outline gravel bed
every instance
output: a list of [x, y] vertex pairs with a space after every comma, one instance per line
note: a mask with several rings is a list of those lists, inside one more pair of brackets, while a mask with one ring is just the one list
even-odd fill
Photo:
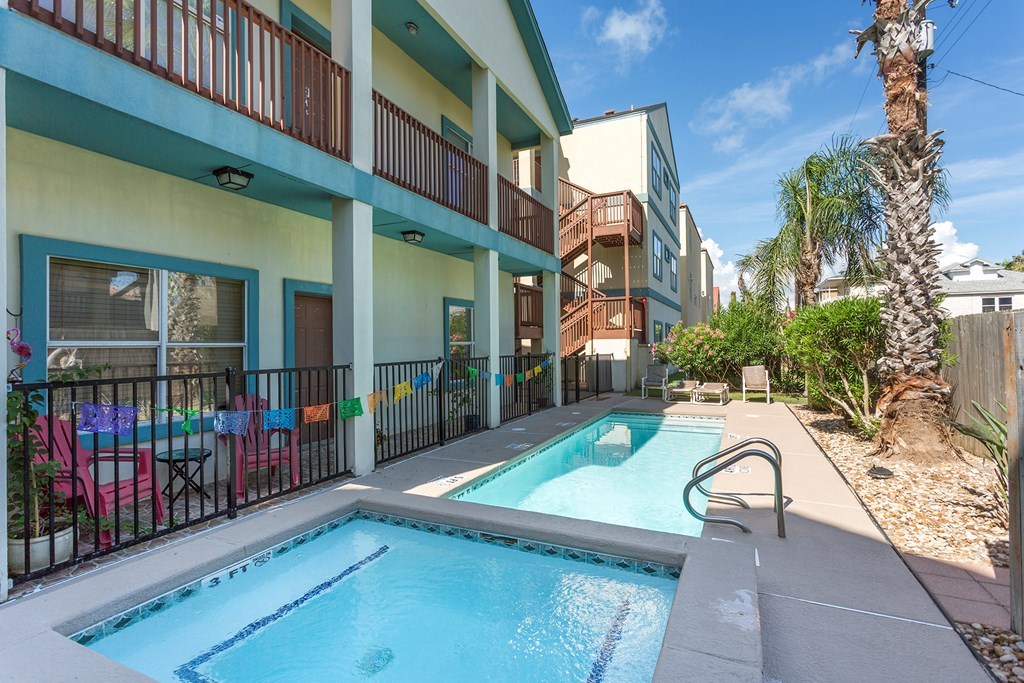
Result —
[[[902, 552], [945, 560], [1006, 567], [1008, 560], [1008, 530], [992, 504], [995, 476], [988, 461], [970, 454], [946, 464], [929, 467], [916, 467], [912, 464], [871, 457], [872, 443], [847, 426], [841, 417], [802, 406], [792, 406], [793, 411], [848, 480], [897, 548]], [[873, 479], [866, 472], [875, 465], [886, 467], [896, 475], [890, 479]]]
[[972, 624], [957, 623], [957, 627], [971, 645], [988, 663], [989, 668], [995, 678], [1001, 681], [1024, 682], [1024, 639], [1018, 634], [988, 627], [976, 623]]

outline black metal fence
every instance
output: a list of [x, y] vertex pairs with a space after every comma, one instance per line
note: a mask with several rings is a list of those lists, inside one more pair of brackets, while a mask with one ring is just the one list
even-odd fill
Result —
[[599, 396], [602, 392], [607, 393], [612, 391], [612, 356], [608, 354], [566, 356], [561, 359], [562, 365], [562, 404], [566, 405], [578, 402], [586, 398]]
[[[9, 563], [17, 583], [221, 516], [234, 516], [237, 509], [346, 474], [351, 469], [344, 439], [345, 424], [338, 419], [337, 404], [346, 397], [347, 365], [318, 368], [211, 372], [130, 378], [94, 379], [14, 385], [8, 395], [8, 535], [11, 540]], [[217, 411], [250, 411], [240, 415], [235, 435], [216, 432]], [[306, 417], [324, 413], [325, 420], [306, 423]], [[274, 424], [265, 429], [268, 414]]]
[[[374, 364], [374, 392], [387, 392], [374, 409], [375, 449], [375, 462], [381, 463], [406, 455], [485, 428], [488, 423], [487, 381], [482, 374], [488, 370], [486, 357], [447, 360], [439, 359]], [[431, 373], [431, 383], [396, 402], [394, 388], [406, 382], [412, 384], [414, 379], [424, 373]]]
[[[544, 371], [538, 377], [504, 386], [500, 388], [501, 421], [503, 422], [530, 414], [548, 407], [553, 403], [552, 372]], [[502, 355], [499, 360], [501, 373], [507, 376], [532, 371], [550, 356], [544, 354]]]

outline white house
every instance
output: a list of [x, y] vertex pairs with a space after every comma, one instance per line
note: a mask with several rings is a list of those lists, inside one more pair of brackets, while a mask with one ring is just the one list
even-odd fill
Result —
[[945, 295], [942, 305], [952, 316], [956, 316], [988, 312], [1024, 309], [1024, 273], [1003, 269], [998, 265], [982, 259], [977, 258], [945, 268], [940, 284]]

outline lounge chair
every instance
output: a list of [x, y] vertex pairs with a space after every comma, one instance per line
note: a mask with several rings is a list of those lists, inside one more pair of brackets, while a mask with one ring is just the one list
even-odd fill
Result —
[[674, 401], [677, 400], [684, 400], [688, 399], [693, 403], [693, 393], [701, 385], [695, 380], [684, 380], [681, 382], [669, 385], [669, 398]]
[[766, 402], [770, 404], [770, 380], [765, 366], [760, 365], [758, 366], [747, 366], [742, 368], [742, 382], [743, 402], [746, 402], [746, 393], [748, 389], [755, 391], [766, 391]]
[[708, 397], [713, 397], [717, 398], [716, 405], [723, 405], [729, 402], [729, 386], [725, 383], [706, 383], [693, 390], [693, 401], [696, 403], [704, 402], [709, 403]]
[[648, 389], [656, 388], [661, 390], [663, 401], [668, 401], [668, 365], [658, 364], [647, 365], [646, 373], [642, 381], [641, 387], [643, 400], [648, 398]]

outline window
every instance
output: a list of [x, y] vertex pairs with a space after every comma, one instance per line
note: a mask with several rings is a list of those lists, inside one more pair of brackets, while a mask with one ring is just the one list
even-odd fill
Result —
[[447, 358], [471, 358], [474, 354], [474, 310], [471, 302], [453, 302], [446, 300], [447, 312]]
[[670, 273], [670, 284], [672, 291], [677, 292], [678, 290], [678, 261], [674, 255], [670, 255], [669, 259]]
[[666, 182], [668, 190], [669, 211], [671, 219], [674, 224], [678, 224], [678, 213], [679, 209], [677, 192], [674, 186], [670, 183]]
[[662, 342], [664, 338], [664, 329], [662, 321], [653, 320], [653, 342]]
[[245, 285], [243, 281], [182, 272], [52, 258], [49, 264], [49, 310], [47, 342], [48, 371], [59, 371], [74, 367], [104, 365], [109, 367], [102, 375], [109, 378], [219, 371], [229, 366], [241, 369], [245, 365], [246, 333]]
[[652, 262], [652, 272], [654, 277], [659, 280], [663, 280], [662, 260], [663, 262], [663, 244], [661, 240], [656, 234], [652, 232], [653, 255]]
[[982, 300], [982, 312], [1005, 311], [1012, 310], [1012, 297], [983, 297]]
[[658, 195], [661, 196], [662, 186], [662, 162], [654, 143], [652, 141], [651, 148], [652, 163], [651, 170], [651, 186]]

